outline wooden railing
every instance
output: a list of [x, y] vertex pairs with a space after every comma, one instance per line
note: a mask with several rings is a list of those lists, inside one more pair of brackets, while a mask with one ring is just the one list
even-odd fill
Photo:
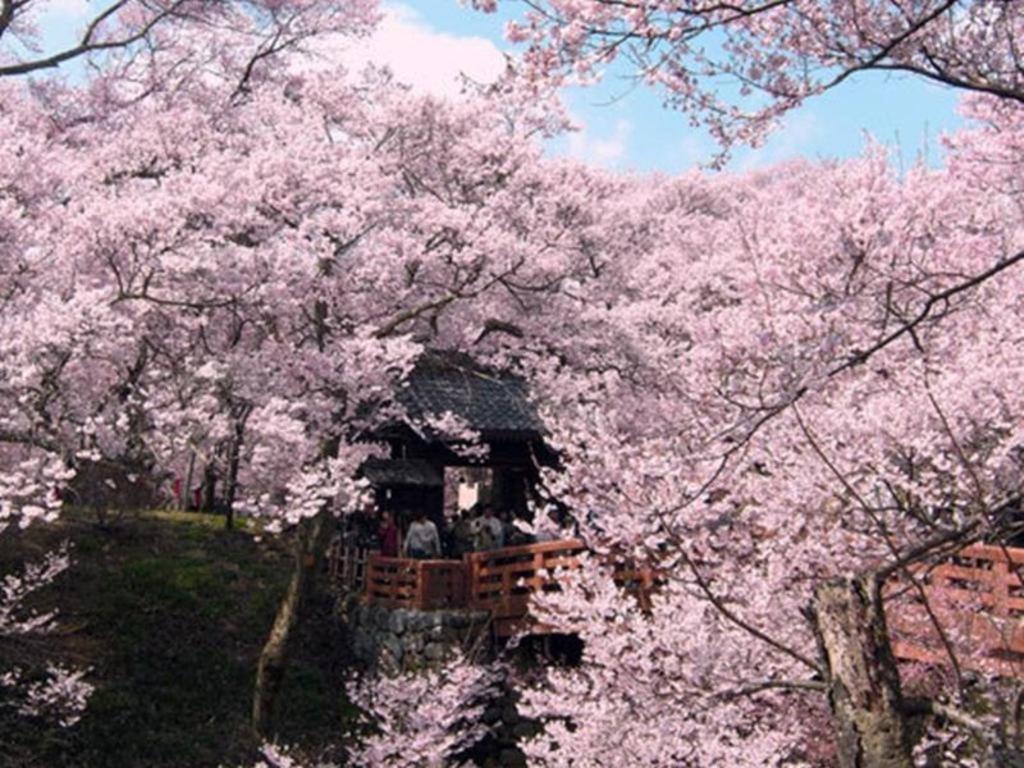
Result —
[[391, 607], [430, 610], [465, 607], [465, 566], [461, 560], [416, 560], [404, 558], [392, 558], [374, 554], [368, 560], [365, 592], [367, 601]]
[[343, 594], [358, 594], [364, 591], [366, 580], [366, 573], [369, 557], [375, 553], [363, 548], [345, 546], [341, 540], [333, 542], [328, 554], [328, 570], [330, 583], [333, 589]]
[[463, 561], [435, 560], [419, 561], [419, 583], [420, 591], [417, 600], [418, 607], [424, 610], [430, 610], [450, 608], [462, 608], [466, 603], [466, 570]]
[[[917, 571], [927, 605], [916, 587], [898, 579], [887, 585], [887, 615], [893, 650], [897, 658], [949, 665], [951, 649], [962, 667], [998, 674], [1024, 676], [1024, 550], [974, 544], [946, 561]], [[371, 552], [365, 564], [365, 596], [367, 601], [392, 607], [422, 610], [470, 609], [490, 612], [497, 635], [501, 636], [527, 628], [534, 633], [551, 630], [532, 622], [528, 612], [531, 594], [559, 589], [556, 569], [578, 569], [585, 548], [581, 540], [569, 539], [470, 553], [461, 560], [417, 560], [385, 557]], [[658, 581], [657, 570], [616, 562], [613, 575], [615, 582], [647, 608]]]
[[572, 539], [530, 544], [496, 550], [470, 553], [465, 556], [468, 567], [468, 604], [472, 609], [489, 611], [499, 635], [510, 634], [516, 622], [527, 617], [530, 594], [547, 589], [557, 589], [557, 582], [550, 572], [558, 568], [574, 569], [579, 567], [579, 556], [585, 549], [581, 541]]
[[951, 664], [950, 653], [955, 654], [959, 666], [995, 674], [1024, 676], [1024, 584], [1020, 576], [1024, 573], [1024, 549], [974, 544], [947, 561], [920, 569], [917, 576], [923, 586], [924, 600], [919, 589], [898, 579], [887, 587], [890, 600], [887, 615], [894, 653], [899, 658], [947, 665]]
[[[585, 550], [583, 543], [575, 538], [469, 553], [461, 560], [417, 560], [370, 555], [366, 571], [366, 601], [388, 606], [423, 610], [466, 608], [490, 613], [495, 631], [501, 637], [530, 626], [531, 631], [542, 632], [551, 629], [533, 623], [529, 616], [529, 596], [540, 591], [555, 591], [559, 588], [556, 569], [577, 569], [580, 565], [580, 556]], [[656, 579], [653, 570], [615, 562], [614, 581], [632, 594], [646, 607]]]

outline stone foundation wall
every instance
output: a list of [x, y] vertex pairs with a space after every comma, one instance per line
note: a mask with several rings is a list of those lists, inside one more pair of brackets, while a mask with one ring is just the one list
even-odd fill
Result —
[[386, 673], [415, 670], [440, 664], [460, 649], [476, 648], [478, 642], [487, 642], [489, 616], [487, 612], [460, 610], [419, 611], [410, 609], [397, 609], [359, 602], [348, 607], [346, 614], [352, 652], [358, 661]]

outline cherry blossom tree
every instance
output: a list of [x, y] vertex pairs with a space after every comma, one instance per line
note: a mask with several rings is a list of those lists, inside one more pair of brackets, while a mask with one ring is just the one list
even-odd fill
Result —
[[[970, 102], [980, 127], [953, 138], [948, 168], [897, 174], [879, 149], [846, 163], [788, 165], [746, 175], [623, 179], [543, 155], [533, 138], [560, 128], [560, 114], [513, 77], [453, 105], [412, 94], [381, 72], [315, 71], [297, 48], [309, 29], [336, 31], [331, 15], [313, 25], [312, 4], [265, 6], [119, 6], [66, 58], [102, 52], [98, 72], [77, 84], [0, 82], [0, 284], [1, 522], [46, 519], [57, 510], [52, 488], [104, 461], [148, 473], [185, 473], [195, 460], [228, 479], [233, 506], [298, 532], [295, 571], [260, 663], [253, 722], [268, 733], [288, 644], [332, 512], [358, 505], [363, 491], [353, 471], [375, 449], [362, 438], [377, 419], [399, 415], [390, 395], [424, 349], [458, 350], [528, 378], [563, 463], [544, 477], [549, 498], [569, 507], [595, 558], [536, 607], [546, 621], [586, 640], [581, 668], [553, 669], [522, 703], [547, 731], [525, 747], [537, 765], [597, 765], [610, 751], [646, 765], [911, 764], [910, 706], [887, 650], [881, 584], [923, 557], [1003, 532], [1020, 493], [1021, 360], [1014, 318], [1020, 311], [1021, 218], [1015, 97]], [[840, 3], [827, 19], [810, 3], [694, 8], [550, 0], [512, 34], [532, 40], [525, 72], [547, 83], [573, 66], [584, 74], [624, 49], [687, 110], [702, 110], [724, 140], [756, 137], [773, 115], [859, 68], [944, 66], [949, 82], [983, 80], [958, 51], [1011, 91], [1009, 32], [1020, 22], [1012, 4], [853, 4]], [[448, 742], [408, 712], [417, 687], [383, 683], [383, 733], [418, 734], [409, 761], [442, 760]], [[650, 606], [632, 604], [607, 578], [608, 558], [652, 564], [663, 581]], [[733, 76], [771, 96], [751, 114], [722, 105], [697, 79]], [[929, 700], [914, 706], [976, 730], [987, 723]], [[696, 33], [725, 35], [714, 62], [696, 48]], [[439, 701], [470, 701], [458, 689], [480, 681], [465, 671]], [[10, 74], [48, 66], [9, 52]], [[373, 9], [360, 2], [351, 30], [359, 35]], [[987, 22], [986, 52], [967, 34]], [[388, 752], [379, 739], [363, 745], [369, 756]], [[16, 601], [35, 576], [10, 587]]]
[[[652, 260], [611, 282], [624, 289], [618, 309], [610, 296], [581, 294], [580, 316], [611, 331], [605, 345], [561, 352], [572, 368], [542, 395], [568, 460], [566, 473], [548, 479], [554, 495], [574, 501], [577, 519], [592, 549], [661, 565], [666, 585], [650, 613], [611, 604], [615, 597], [597, 586], [601, 574], [556, 597], [545, 596], [543, 619], [580, 633], [588, 642], [583, 670], [551, 674], [554, 692], [537, 692], [556, 725], [573, 710], [587, 713], [539, 744], [537, 758], [556, 765], [570, 753], [584, 765], [610, 749], [629, 749], [638, 762], [653, 764], [774, 764], [827, 752], [822, 728], [833, 720], [840, 765], [866, 754], [867, 764], [910, 764], [910, 740], [903, 716], [906, 704], [887, 648], [880, 584], [922, 556], [948, 551], [978, 536], [1000, 537], [1020, 493], [1017, 342], [1002, 314], [1012, 315], [1019, 296], [1020, 200], [965, 178], [961, 163], [975, 161], [984, 135], [962, 137], [949, 170], [914, 169], [901, 180], [880, 154], [827, 167], [796, 164], [749, 176], [695, 184], [692, 178], [648, 198], [644, 207], [669, 206], [670, 216], [639, 229]], [[853, 666], [878, 654], [888, 672], [858, 692]], [[650, 735], [641, 711], [665, 726], [663, 740]], [[638, 732], [601, 726], [614, 720], [637, 724]]]
[[[44, 426], [39, 420], [20, 417], [53, 396], [46, 372], [63, 367], [60, 352], [49, 345], [49, 340], [62, 334], [62, 328], [39, 328], [27, 322], [33, 289], [31, 275], [40, 254], [32, 255], [26, 232], [38, 210], [49, 175], [42, 169], [29, 170], [43, 154], [27, 147], [19, 152], [17, 147], [25, 142], [26, 132], [43, 129], [43, 115], [38, 111], [18, 109], [18, 95], [4, 87], [5, 115], [0, 133], [7, 160], [0, 179], [0, 297], [0, 368], [3, 378], [3, 415], [0, 421], [0, 535], [10, 538], [19, 531], [56, 519], [61, 503], [55, 491], [73, 475], [62, 458], [60, 448], [46, 436]], [[35, 612], [27, 602], [68, 568], [69, 554], [66, 548], [25, 564], [21, 572], [6, 574], [0, 584], [0, 644], [4, 663], [0, 673], [0, 686], [6, 699], [25, 715], [53, 715], [64, 724], [74, 724], [89, 689], [80, 672], [40, 660], [29, 641], [54, 629], [55, 614]]]
[[[361, 439], [425, 345], [465, 349], [505, 331], [502, 320], [540, 303], [566, 273], [586, 271], [573, 209], [562, 204], [563, 189], [573, 187], [581, 199], [609, 188], [574, 166], [548, 167], [530, 137], [558, 129], [558, 113], [503, 84], [455, 106], [412, 95], [381, 72], [320, 71], [295, 53], [284, 67], [251, 73], [244, 36], [199, 24], [187, 38], [171, 32], [141, 60], [132, 49], [109, 53], [100, 72], [78, 85], [9, 86], [8, 110], [37, 131], [11, 131], [12, 180], [26, 176], [12, 188], [11, 311], [5, 329], [18, 355], [10, 357], [8, 442], [33, 449], [82, 472], [106, 462], [152, 476], [185, 475], [195, 458], [228, 478], [230, 498], [241, 510], [299, 530], [295, 572], [260, 666], [253, 720], [265, 728], [314, 555], [322, 549], [327, 511], [358, 505], [364, 488], [352, 476], [373, 448]], [[49, 175], [24, 172], [38, 163]]]
[[352, 699], [366, 711], [374, 713], [371, 734], [356, 744], [349, 754], [350, 763], [405, 768], [455, 764], [463, 753], [487, 733], [488, 727], [481, 720], [488, 698], [493, 697], [501, 680], [502, 670], [456, 658], [442, 668], [364, 682], [351, 686]]
[[[1019, 501], [1017, 342], [1000, 315], [1015, 308], [1021, 259], [1019, 192], [1013, 174], [1021, 86], [1015, 41], [1021, 21], [1014, 4], [978, 2], [680, 4], [555, 0], [532, 3], [524, 21], [509, 25], [509, 38], [528, 44], [521, 61], [528, 80], [541, 86], [594, 78], [617, 57], [725, 144], [760, 140], [776, 116], [864, 70], [905, 71], [979, 95], [966, 108], [984, 127], [949, 139], [954, 152], [943, 172], [915, 169], [899, 180], [879, 154], [834, 168], [782, 168], [725, 182], [742, 193], [689, 179], [660, 200], [639, 189], [637, 208], [668, 205], [666, 218], [624, 215], [615, 220], [634, 237], [636, 272], [621, 272], [603, 240], [602, 280], [571, 286], [580, 323], [558, 328], [562, 339], [546, 338], [531, 371], [546, 403], [570, 471], [549, 481], [554, 496], [576, 500], [576, 516], [593, 548], [662, 563], [667, 580], [681, 579], [662, 610], [674, 618], [703, 604], [709, 625], [738, 633], [734, 663], [709, 666], [692, 690], [710, 691], [709, 680], [732, 681], [734, 692], [769, 700], [740, 719], [753, 724], [740, 742], [724, 737], [737, 718], [706, 719], [691, 740], [695, 751], [670, 750], [671, 733], [686, 734], [700, 720], [644, 659], [666, 659], [664, 648], [624, 639], [645, 636], [647, 613], [627, 622], [598, 599], [596, 582], [554, 600], [554, 613], [590, 616], [591, 667], [562, 677], [555, 696], [540, 695], [555, 722], [574, 708], [623, 717], [608, 701], [670, 721], [665, 742], [574, 722], [536, 756], [559, 764], [569, 753], [582, 764], [631, 737], [638, 761], [712, 763], [723, 758], [706, 745], [764, 744], [752, 764], [805, 759], [774, 737], [787, 713], [786, 731], [796, 734], [809, 722], [793, 693], [826, 688], [842, 764], [910, 764], [909, 710], [887, 648], [880, 584], [924, 556], [950, 550], [979, 535], [999, 539]], [[730, 647], [694, 630], [675, 650], [692, 670], [701, 646]], [[745, 672], [754, 647], [784, 665], [758, 680]], [[625, 627], [622, 643], [639, 657], [628, 665], [607, 638], [614, 622]], [[862, 690], [850, 678], [876, 653], [872, 684]], [[946, 709], [943, 717], [978, 731], [984, 724]], [[812, 601], [812, 622], [798, 619]]]
[[[591, 271], [566, 278], [522, 337], [501, 340], [507, 356], [527, 372], [564, 465], [544, 478], [551, 499], [570, 505], [581, 535], [598, 557], [563, 582], [563, 591], [538, 597], [534, 608], [544, 623], [585, 639], [584, 659], [579, 669], [554, 669], [523, 697], [524, 712], [546, 723], [546, 733], [525, 746], [537, 765], [601, 765], [610, 753], [643, 765], [913, 764], [913, 720], [930, 714], [933, 732], [916, 750], [944, 743], [963, 762], [964, 732], [995, 749], [1003, 738], [995, 718], [970, 713], [968, 682], [950, 645], [954, 676], [938, 698], [917, 698], [904, 691], [889, 649], [881, 587], [893, 575], [916, 583], [909, 566], [983, 537], [999, 542], [1016, 525], [1020, 494], [1020, 347], [1011, 318], [1019, 311], [1022, 236], [1013, 111], [980, 99], [969, 107], [985, 123], [952, 139], [949, 167], [898, 174], [879, 148], [843, 164], [794, 163], [747, 175], [624, 182], [601, 215], [602, 230], [591, 232]], [[663, 583], [649, 606], [633, 604], [612, 582], [607, 558], [654, 565]], [[1006, 690], [992, 683], [980, 693], [998, 699]]]
[[[995, 310], [1012, 312], [1019, 298], [1020, 209], [1012, 195], [995, 198], [951, 170], [915, 169], [901, 179], [879, 149], [858, 160], [824, 166], [798, 163], [740, 177], [687, 177], [659, 184], [621, 182], [590, 234], [588, 271], [565, 277], [515, 337], [494, 340], [494, 358], [504, 356], [527, 372], [564, 465], [544, 477], [551, 499], [570, 506], [581, 535], [598, 557], [534, 605], [542, 622], [585, 639], [584, 663], [577, 669], [556, 669], [523, 697], [524, 712], [546, 723], [546, 733], [525, 747], [538, 765], [600, 765], [609, 753], [645, 765], [717, 765], [826, 764], [868, 754], [869, 764], [910, 765], [909, 713], [937, 712], [975, 731], [988, 725], [954, 708], [904, 697], [886, 639], [880, 586], [915, 560], [1003, 530], [1005, 505], [1019, 497], [1018, 378], [1013, 326], [991, 321]], [[656, 565], [663, 584], [649, 606], [634, 604], [612, 583], [607, 558]], [[853, 666], [877, 654], [883, 675], [867, 691]], [[963, 137], [964, 162], [976, 142]]]
[[57, 46], [48, 41], [45, 26], [57, 22], [45, 0], [4, 0], [0, 7], [0, 78], [47, 73], [66, 64], [78, 64], [84, 61], [106, 64], [102, 57], [107, 54], [136, 59], [152, 59], [172, 49], [179, 58], [178, 66], [203, 64], [203, 56], [214, 57], [216, 52], [195, 47], [188, 50], [174, 44], [181, 36], [212, 35], [222, 43], [230, 40], [236, 49], [231, 53], [238, 61], [239, 87], [244, 87], [256, 71], [283, 52], [301, 48], [307, 42], [330, 33], [361, 34], [371, 30], [378, 19], [377, 0], [343, 0], [329, 3], [318, 0], [289, 0], [285, 2], [266, 2], [262, 0], [234, 0], [212, 4], [195, 0], [112, 0], [96, 9], [89, 9], [79, 24], [76, 41], [69, 45]]
[[[127, 306], [149, 303], [148, 289], [163, 287], [152, 260], [160, 235], [158, 210], [124, 205], [118, 198], [157, 183], [164, 171], [155, 164], [176, 162], [161, 151], [147, 156], [144, 132], [131, 133], [132, 122], [165, 111], [176, 93], [191, 92], [193, 109], [245, 99], [278, 53], [292, 49], [314, 34], [345, 32], [360, 35], [376, 17], [374, 3], [172, 4], [115, 3], [88, 22], [80, 45], [64, 51], [40, 52], [35, 27], [43, 3], [17, 2], [0, 4], [0, 90], [3, 94], [3, 127], [0, 138], [6, 160], [0, 174], [0, 365], [2, 369], [0, 433], [0, 533], [54, 519], [63, 499], [75, 501], [73, 477], [112, 463], [125, 469], [100, 495], [117, 496], [119, 483], [137, 484], [138, 473], [169, 470], [166, 447], [177, 435], [155, 437], [154, 407], [181, 400], [189, 380], [173, 366], [187, 364], [196, 342], [216, 346], [223, 328], [216, 324], [207, 337], [201, 310], [225, 309], [230, 305], [188, 295], [204, 286], [187, 283], [181, 261], [161, 275], [182, 280], [182, 292], [152, 298], [163, 314]], [[39, 677], [6, 654], [0, 684], [21, 696], [20, 711], [30, 715], [52, 712], [65, 724], [73, 724], [90, 688], [79, 672], [49, 662]], [[53, 627], [53, 614], [34, 615], [24, 602], [68, 567], [68, 552], [62, 551], [5, 578], [0, 608], [0, 641], [17, 649], [17, 636], [43, 633]], [[30, 87], [12, 78], [87, 57], [99, 69], [82, 85], [68, 86], [58, 80], [35, 81]], [[166, 234], [187, 223], [168, 220]], [[144, 143], [134, 147], [117, 143], [138, 138]], [[160, 245], [171, 253], [170, 239]]]

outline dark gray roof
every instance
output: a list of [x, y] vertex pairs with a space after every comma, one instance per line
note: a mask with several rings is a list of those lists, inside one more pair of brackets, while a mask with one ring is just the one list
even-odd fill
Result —
[[427, 359], [416, 366], [399, 394], [399, 398], [413, 419], [425, 417], [439, 417], [448, 412], [453, 413], [475, 430], [491, 438], [520, 438], [538, 436], [542, 429], [542, 424], [528, 398], [526, 385], [522, 380], [507, 374], [490, 372], [470, 364]]
[[362, 475], [375, 486], [396, 486], [400, 485], [438, 487], [443, 486], [443, 477], [438, 469], [426, 461], [410, 459], [391, 459], [369, 458], [362, 466]]

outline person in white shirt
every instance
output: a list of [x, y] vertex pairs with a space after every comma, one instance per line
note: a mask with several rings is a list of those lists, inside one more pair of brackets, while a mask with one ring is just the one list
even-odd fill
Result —
[[441, 549], [439, 535], [435, 524], [427, 518], [426, 513], [422, 510], [417, 512], [414, 520], [410, 525], [407, 532], [403, 548], [405, 555], [412, 558], [421, 559], [436, 558], [440, 556]]

